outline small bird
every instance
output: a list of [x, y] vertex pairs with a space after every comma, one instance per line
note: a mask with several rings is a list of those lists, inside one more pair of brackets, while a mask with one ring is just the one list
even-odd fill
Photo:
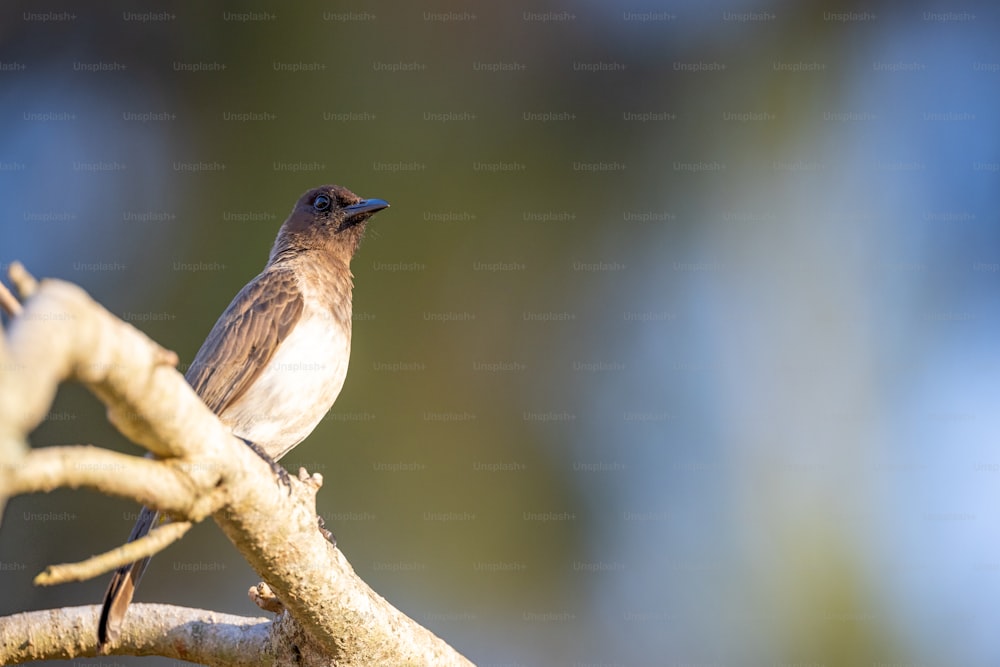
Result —
[[[329, 184], [304, 193], [279, 231], [264, 270], [238, 293], [211, 330], [184, 377], [198, 395], [233, 433], [274, 463], [308, 436], [333, 405], [345, 381], [350, 355], [353, 277], [349, 264], [361, 240], [369, 217], [390, 205], [382, 199], [362, 199], [344, 187]], [[125, 613], [150, 558], [144, 559], [119, 568], [114, 574], [105, 595], [98, 628], [98, 639], [101, 649], [117, 640]], [[146, 534], [162, 520], [158, 512], [144, 507], [128, 541], [132, 542]]]

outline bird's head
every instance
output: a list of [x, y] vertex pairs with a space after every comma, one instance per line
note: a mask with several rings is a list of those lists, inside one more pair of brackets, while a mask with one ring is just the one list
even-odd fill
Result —
[[281, 256], [294, 255], [307, 250], [328, 252], [348, 265], [361, 241], [368, 219], [375, 213], [389, 206], [386, 201], [379, 199], [363, 199], [346, 188], [336, 185], [325, 185], [308, 191], [300, 197], [288, 218], [280, 229], [271, 254], [271, 262]]

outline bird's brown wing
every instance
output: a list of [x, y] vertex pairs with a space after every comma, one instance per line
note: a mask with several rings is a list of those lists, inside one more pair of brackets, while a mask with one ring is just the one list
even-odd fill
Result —
[[244, 287], [217, 321], [196, 356], [185, 376], [191, 386], [213, 412], [220, 414], [230, 405], [242, 396], [260, 374], [282, 341], [286, 338], [300, 318], [303, 311], [303, 299], [294, 273], [286, 270], [267, 270]]

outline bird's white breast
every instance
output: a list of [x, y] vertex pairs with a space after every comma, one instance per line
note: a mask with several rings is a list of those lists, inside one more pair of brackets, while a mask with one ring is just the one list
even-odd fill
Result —
[[350, 328], [345, 329], [334, 317], [329, 309], [313, 306], [313, 300], [307, 298], [303, 314], [286, 339], [281, 342], [270, 362], [244, 395], [223, 412], [221, 419], [230, 426], [235, 434], [256, 443], [275, 459], [279, 458], [309, 435], [330, 409], [341, 391], [346, 377], [350, 352]]

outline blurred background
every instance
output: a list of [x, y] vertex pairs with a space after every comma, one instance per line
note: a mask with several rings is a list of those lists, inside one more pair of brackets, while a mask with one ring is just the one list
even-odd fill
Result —
[[[277, 229], [303, 190], [332, 181], [393, 205], [374, 220], [352, 268], [356, 277], [353, 357], [346, 387], [325, 422], [282, 463], [324, 474], [319, 510], [357, 571], [376, 590], [480, 665], [996, 665], [1000, 660], [1000, 452], [997, 447], [1000, 301], [1000, 53], [994, 3], [707, 1], [393, 3], [361, 0], [235, 8], [226, 3], [113, 4], [5, 3], [0, 15], [0, 260], [80, 284], [105, 306], [181, 356], [183, 370], [232, 296], [262, 268]], [[100, 602], [106, 579], [42, 590], [30, 580], [49, 563], [80, 560], [126, 538], [138, 508], [87, 492], [62, 491], [11, 501], [0, 532], [0, 613]], [[154, 559], [136, 598], [257, 615], [245, 592], [257, 579], [211, 521]], [[36, 446], [89, 443], [140, 453], [105, 422], [101, 404], [79, 387], [66, 385], [32, 440]], [[79, 664], [178, 664], [174, 661], [114, 657]]]

